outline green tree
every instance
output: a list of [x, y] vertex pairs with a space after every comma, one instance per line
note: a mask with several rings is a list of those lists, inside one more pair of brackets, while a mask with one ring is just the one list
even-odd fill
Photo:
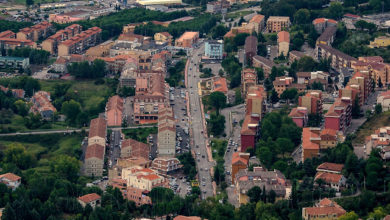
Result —
[[242, 95], [240, 89], [236, 89], [235, 92], [235, 103], [236, 105], [239, 104], [243, 103], [244, 101], [242, 97]]
[[271, 94], [271, 95], [270, 99], [272, 104], [274, 104], [278, 102], [279, 101], [279, 97], [278, 94], [275, 89], [272, 89]]
[[3, 162], [4, 163], [12, 164], [19, 168], [23, 170], [27, 169], [31, 167], [35, 164], [35, 159], [31, 154], [27, 153], [25, 147], [18, 143], [13, 143], [4, 151]]
[[63, 177], [72, 182], [75, 182], [78, 178], [78, 176], [80, 168], [80, 163], [76, 158], [65, 155], [62, 155], [52, 162], [53, 171], [60, 177]]
[[28, 114], [28, 108], [27, 104], [24, 101], [20, 100], [16, 100], [14, 104], [16, 108], [18, 114], [24, 117], [25, 116]]
[[297, 67], [299, 71], [309, 72], [314, 70], [316, 64], [315, 60], [311, 57], [307, 56], [303, 56], [298, 62], [298, 63]]
[[248, 190], [247, 194], [250, 199], [250, 202], [253, 203], [258, 203], [256, 202], [260, 201], [261, 197], [261, 192], [262, 194], [261, 188], [257, 186], [252, 187], [250, 190]]
[[81, 111], [81, 107], [80, 103], [77, 102], [72, 99], [72, 100], [64, 102], [61, 109], [62, 113], [66, 115], [67, 119], [68, 120], [69, 120], [71, 124], [74, 124], [76, 121], [77, 117], [80, 113]]
[[228, 31], [227, 27], [226, 27], [223, 25], [219, 25], [215, 26], [215, 27], [211, 29], [212, 38], [215, 39], [219, 39], [223, 37], [227, 32]]
[[294, 17], [294, 23], [301, 25], [304, 24], [310, 23], [310, 11], [307, 9], [299, 9], [299, 10], [295, 12]]
[[227, 99], [224, 93], [218, 91], [210, 94], [208, 100], [210, 104], [211, 105], [216, 108], [217, 114], [219, 114], [219, 110], [224, 107], [226, 106], [226, 101]]
[[375, 112], [376, 114], [380, 114], [382, 111], [382, 106], [380, 103], [376, 105], [375, 108]]
[[294, 88], [290, 88], [292, 89], [287, 89], [281, 94], [280, 98], [285, 100], [290, 101], [295, 100], [298, 95], [298, 90]]
[[339, 20], [343, 14], [343, 9], [344, 11], [342, 4], [338, 2], [331, 2], [330, 6], [328, 12], [329, 10], [329, 17], [335, 19]]
[[359, 99], [360, 101], [359, 97], [356, 97], [353, 103], [352, 108], [352, 117], [355, 118], [359, 118], [360, 116], [360, 106], [359, 101], [360, 103]]
[[258, 81], [258, 82], [264, 79], [264, 70], [261, 68], [255, 68], [256, 70]]
[[224, 132], [225, 126], [225, 117], [222, 115], [213, 113], [210, 115], [210, 119], [208, 121], [208, 126], [210, 130], [211, 133], [216, 136], [220, 135]]

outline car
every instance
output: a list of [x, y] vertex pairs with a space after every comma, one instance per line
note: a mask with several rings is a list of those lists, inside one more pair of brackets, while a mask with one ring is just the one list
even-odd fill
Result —
[[199, 148], [199, 145], [196, 145], [196, 148]]
[[202, 186], [205, 186], [207, 184], [204, 182], [203, 181]]
[[197, 159], [198, 162], [200, 162], [200, 159]]
[[228, 149], [227, 152], [230, 152], [230, 149]]
[[205, 158], [205, 155], [202, 155], [202, 158]]
[[200, 171], [203, 171], [203, 168], [200, 168]]
[[205, 171], [208, 171], [208, 168], [205, 168]]

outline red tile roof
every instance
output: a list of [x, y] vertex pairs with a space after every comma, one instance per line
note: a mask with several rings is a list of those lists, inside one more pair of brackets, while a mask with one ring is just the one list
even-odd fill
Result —
[[252, 18], [249, 22], [252, 23], [253, 22], [254, 23], [258, 23], [258, 24], [264, 20], [264, 15], [258, 14], [253, 17]]
[[101, 198], [101, 196], [99, 196], [99, 195], [95, 193], [90, 193], [92, 194], [87, 194], [78, 198], [78, 200], [79, 200], [87, 204], [93, 201], [97, 200]]
[[176, 216], [173, 220], [201, 220], [201, 218], [196, 216], [186, 216], [178, 215], [180, 216]]
[[337, 24], [337, 21], [333, 20], [334, 19], [320, 18], [316, 18], [318, 19], [313, 20], [313, 24], [315, 25], [321, 23], [328, 22], [332, 23]]
[[102, 138], [106, 138], [106, 132], [107, 124], [105, 119], [103, 118], [96, 118], [91, 120], [90, 125], [89, 136], [87, 137], [91, 138], [97, 136], [101, 137]]
[[285, 42], [289, 43], [290, 41], [290, 36], [289, 32], [285, 31], [282, 31], [277, 34], [279, 44], [281, 42]]
[[3, 179], [4, 178], [11, 181], [17, 181], [21, 179], [22, 178], [12, 173], [6, 173], [1, 175], [0, 174], [0, 179]]
[[141, 157], [145, 159], [149, 159], [150, 148], [149, 145], [141, 142], [139, 142], [133, 139], [124, 139], [122, 143], [122, 149], [129, 148], [131, 148], [131, 156], [134, 157]]
[[343, 164], [339, 164], [333, 163], [325, 162], [321, 164], [317, 167], [317, 171], [319, 169], [324, 170], [326, 170], [338, 172], [342, 173], [341, 172], [344, 166]]
[[339, 174], [324, 172], [320, 172], [316, 175], [315, 180], [320, 179], [324, 180], [327, 183], [339, 183], [343, 176], [344, 175]]
[[305, 128], [303, 128], [302, 137], [302, 148], [305, 149], [319, 149], [319, 144], [312, 142], [312, 138], [319, 138], [319, 135], [311, 131], [311, 128], [307, 127]]
[[87, 147], [85, 155], [85, 159], [94, 158], [98, 158], [103, 160], [104, 159], [105, 147], [97, 144], [93, 144], [88, 146]]

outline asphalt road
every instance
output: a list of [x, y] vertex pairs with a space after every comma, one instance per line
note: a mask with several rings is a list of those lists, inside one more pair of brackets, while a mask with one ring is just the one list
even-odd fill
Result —
[[204, 44], [201, 44], [199, 47], [194, 49], [189, 57], [190, 62], [187, 68], [188, 80], [188, 86], [189, 102], [191, 118], [189, 119], [189, 123], [192, 129], [192, 138], [194, 143], [191, 149], [195, 152], [196, 156], [195, 160], [197, 164], [198, 174], [202, 198], [202, 199], [206, 199], [208, 197], [213, 196], [213, 192], [212, 179], [210, 173], [210, 169], [214, 164], [209, 161], [208, 158], [206, 146], [206, 141], [208, 141], [205, 136], [203, 132], [206, 128], [203, 127], [203, 116], [201, 112], [200, 97], [198, 93], [197, 83], [200, 81], [198, 68], [200, 61], [201, 56], [199, 55], [204, 53]]

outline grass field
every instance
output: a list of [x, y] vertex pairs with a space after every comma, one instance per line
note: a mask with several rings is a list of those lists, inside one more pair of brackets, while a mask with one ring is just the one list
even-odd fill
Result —
[[390, 122], [390, 111], [388, 111], [374, 116], [367, 121], [358, 129], [356, 133], [356, 137], [353, 142], [356, 143], [360, 144], [364, 143], [365, 137], [370, 135], [377, 129], [381, 127], [388, 126], [389, 126]]
[[126, 138], [130, 138], [141, 142], [146, 143], [147, 141], [147, 137], [151, 134], [157, 134], [158, 130], [157, 131], [157, 127], [149, 127], [151, 128], [146, 128], [128, 129], [123, 129], [122, 131]]
[[231, 18], [234, 19], [245, 16], [249, 14], [253, 13], [253, 11], [241, 11], [237, 12], [232, 12], [227, 14], [227, 18]]

